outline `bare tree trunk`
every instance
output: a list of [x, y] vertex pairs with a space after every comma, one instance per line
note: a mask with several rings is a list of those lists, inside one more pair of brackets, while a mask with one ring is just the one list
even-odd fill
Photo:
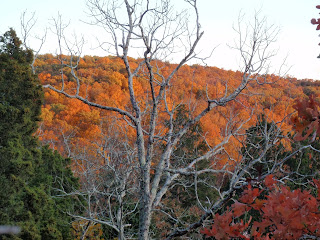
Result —
[[[239, 26], [239, 43], [236, 47], [240, 52], [244, 65], [242, 70], [243, 74], [237, 85], [230, 88], [226, 82], [224, 93], [219, 93], [221, 97], [212, 99], [207, 90], [205, 100], [199, 105], [190, 106], [188, 119], [178, 128], [172, 122], [178, 106], [186, 100], [181, 98], [181, 103], [170, 103], [168, 95], [175, 90], [171, 85], [175, 76], [182, 66], [192, 59], [206, 60], [198, 56], [195, 51], [198, 44], [203, 35], [200, 27], [197, 0], [184, 0], [193, 12], [192, 18], [183, 11], [179, 13], [173, 12], [169, 0], [152, 1], [146, 0], [137, 0], [131, 3], [127, 0], [123, 0], [122, 5], [115, 0], [110, 0], [106, 5], [100, 0], [88, 0], [88, 8], [94, 20], [92, 24], [101, 25], [110, 35], [112, 40], [102, 41], [101, 47], [107, 46], [108, 51], [123, 61], [126, 69], [127, 88], [130, 99], [129, 107], [122, 108], [96, 103], [80, 93], [81, 80], [76, 71], [80, 60], [81, 48], [78, 42], [74, 43], [77, 49], [73, 50], [64, 38], [62, 24], [55, 22], [60, 51], [62, 42], [66, 42], [65, 48], [69, 51], [71, 60], [67, 62], [61, 58], [62, 51], [59, 55], [61, 62], [61, 89], [48, 85], [43, 86], [70, 98], [77, 99], [90, 106], [119, 114], [126, 123], [135, 130], [135, 141], [139, 190], [139, 220], [138, 239], [143, 240], [151, 239], [150, 227], [153, 210], [161, 205], [163, 198], [173, 184], [182, 177], [193, 175], [195, 180], [201, 174], [210, 173], [216, 176], [224, 174], [231, 179], [230, 187], [227, 191], [223, 192], [217, 187], [221, 199], [211, 204], [207, 209], [203, 208], [204, 213], [202, 218], [184, 231], [175, 230], [172, 236], [180, 236], [200, 226], [210, 213], [221, 205], [238, 186], [243, 184], [244, 174], [252, 168], [252, 162], [239, 169], [235, 168], [233, 172], [228, 165], [218, 168], [213, 164], [201, 170], [197, 170], [197, 165], [207, 160], [216, 161], [215, 157], [225, 150], [224, 146], [229, 143], [230, 139], [240, 134], [247, 119], [242, 119], [238, 123], [231, 116], [221, 134], [221, 141], [213, 146], [207, 143], [209, 150], [193, 159], [177, 164], [172, 161], [172, 153], [187, 132], [205, 116], [210, 112], [236, 100], [246, 88], [249, 82], [257, 82], [262, 85], [263, 71], [268, 71], [268, 60], [273, 56], [273, 52], [269, 52], [270, 45], [274, 40], [278, 30], [271, 27], [264, 28], [264, 20], [259, 21], [257, 17], [252, 25], [252, 36], [243, 35], [243, 31]], [[110, 213], [107, 219], [82, 218], [106, 225], [116, 230], [120, 239], [126, 238], [122, 207], [124, 196], [117, 194], [119, 207], [117, 214]], [[69, 67], [76, 84], [76, 89], [72, 91], [65, 90], [63, 68]], [[148, 89], [143, 97], [137, 95], [133, 84], [139, 77], [148, 83]], [[163, 73], [160, 66], [163, 62], [179, 57], [180, 61], [167, 73]], [[129, 50], [138, 50], [141, 57], [133, 70], [128, 57]], [[114, 175], [123, 174], [123, 169], [105, 165]], [[129, 173], [125, 177], [118, 179], [115, 189], [123, 189], [121, 184], [129, 179]], [[99, 192], [105, 199], [114, 196], [109, 192]], [[190, 27], [190, 19], [194, 19], [194, 26]], [[175, 55], [178, 51], [184, 52], [182, 56]], [[166, 128], [163, 132], [156, 128]], [[109, 211], [111, 212], [112, 204], [109, 204]], [[123, 20], [124, 13], [127, 17]], [[161, 122], [158, 115], [162, 116]], [[127, 142], [126, 146], [131, 144]]]
[[151, 221], [151, 208], [149, 203], [147, 203], [151, 200], [147, 198], [149, 197], [145, 197], [145, 204], [144, 206], [142, 201], [140, 204], [140, 213], [139, 232], [139, 236], [138, 236], [140, 240], [145, 240], [150, 239], [149, 236], [149, 232]]
[[149, 231], [151, 221], [151, 217], [150, 194], [150, 165], [146, 162], [145, 155], [145, 151], [143, 135], [142, 129], [139, 121], [138, 120], [137, 133], [137, 137], [138, 155], [140, 167], [140, 205], [139, 210], [140, 208], [139, 215], [139, 239], [148, 239]]

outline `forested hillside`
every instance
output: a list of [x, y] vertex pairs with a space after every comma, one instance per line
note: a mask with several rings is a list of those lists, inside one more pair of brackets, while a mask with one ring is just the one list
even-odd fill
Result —
[[[281, 121], [293, 111], [292, 105], [297, 98], [301, 99], [306, 98], [311, 94], [317, 95], [319, 88], [313, 80], [299, 81], [291, 77], [283, 78], [268, 74], [267, 79], [260, 79], [271, 83], [260, 85], [255, 82], [250, 83], [245, 92], [239, 97], [239, 101], [216, 113], [212, 113], [201, 120], [203, 130], [213, 143], [217, 143], [219, 135], [227, 120], [227, 115], [234, 114], [234, 118], [250, 118], [247, 127], [255, 123], [257, 116], [263, 113], [272, 121]], [[107, 115], [103, 111], [92, 108], [78, 101], [67, 98], [52, 91], [46, 90], [43, 108], [43, 123], [41, 127], [41, 138], [43, 142], [49, 142], [56, 148], [63, 152], [62, 139], [58, 139], [61, 134], [70, 135], [66, 132], [73, 132], [73, 140], [89, 142], [101, 134], [101, 120]], [[92, 101], [121, 108], [125, 108], [128, 104], [130, 96], [127, 87], [125, 67], [119, 59], [112, 57], [96, 57], [86, 56], [81, 59], [77, 68], [77, 73], [82, 82], [80, 93]], [[243, 73], [224, 70], [213, 67], [204, 67], [197, 65], [189, 66], [185, 64], [174, 78], [169, 96], [172, 103], [184, 105], [188, 108], [197, 102], [201, 104], [205, 101], [207, 93], [212, 98], [222, 97], [227, 86], [231, 92], [241, 79]], [[35, 64], [42, 84], [51, 84], [59, 88], [61, 84], [60, 65], [59, 61], [52, 55], [41, 55]], [[148, 94], [148, 83], [142, 75], [135, 83], [134, 88], [137, 95], [144, 101], [149, 102], [143, 98]], [[167, 63], [161, 63], [162, 74], [167, 75], [175, 65]], [[71, 93], [75, 91], [76, 85], [75, 80], [65, 83], [65, 87]], [[65, 81], [72, 78], [67, 68], [63, 75]], [[131, 59], [132, 67], [137, 65], [136, 59]], [[288, 131], [290, 126], [286, 125]]]
[[[123, 221], [123, 225], [130, 223], [125, 231], [134, 235], [138, 220], [134, 210], [138, 201], [136, 172], [135, 141], [134, 132], [127, 119], [119, 114], [107, 112], [102, 109], [91, 107], [84, 103], [47, 89], [45, 93], [42, 115], [43, 120], [37, 133], [43, 144], [48, 144], [64, 156], [72, 158], [72, 169], [80, 179], [82, 190], [80, 194], [89, 202], [96, 202], [104, 196], [112, 202], [101, 202], [93, 207], [87, 206], [83, 216], [73, 216], [81, 222], [75, 222], [76, 235], [86, 234], [89, 240], [94, 236], [109, 239], [118, 235], [119, 229], [111, 225], [109, 221]], [[233, 103], [222, 106], [207, 115], [193, 128], [179, 145], [172, 158], [178, 166], [195, 158], [211, 147], [221, 144], [225, 135], [229, 124], [237, 134], [231, 136], [217, 155], [206, 163], [201, 164], [196, 168], [203, 169], [208, 165], [215, 168], [232, 170], [246, 158], [243, 151], [252, 151], [251, 147], [247, 146], [250, 130], [266, 121], [280, 130], [283, 136], [292, 135], [291, 139], [287, 137], [279, 138], [278, 147], [269, 157], [275, 158], [275, 154], [289, 153], [294, 149], [292, 137], [295, 133], [292, 129], [292, 117], [296, 115], [294, 107], [296, 100], [308, 99], [312, 94], [316, 101], [320, 99], [320, 84], [312, 80], [298, 80], [294, 78], [271, 75], [261, 76], [255, 75], [256, 81], [249, 82], [247, 87]], [[197, 106], [206, 103], [207, 97], [219, 99], [240, 84], [243, 73], [196, 65], [184, 65], [172, 79], [170, 89], [166, 94], [168, 104], [161, 106], [163, 112], [159, 111], [159, 119], [164, 125], [156, 125], [157, 137], [164, 137], [169, 133], [166, 125], [170, 120], [164, 108], [177, 108], [174, 118], [175, 131], [180, 130], [189, 118], [198, 114]], [[105, 57], [85, 56], [80, 59], [75, 72], [81, 82], [80, 95], [92, 102], [123, 109], [130, 109], [130, 100], [125, 65], [117, 57]], [[208, 172], [205, 176], [201, 176], [197, 187], [199, 192], [195, 195], [193, 179], [186, 176], [184, 180], [165, 195], [164, 201], [172, 216], [159, 212], [154, 219], [154, 236], [165, 237], [177, 223], [181, 226], [201, 216], [203, 212], [199, 203], [208, 204], [208, 192], [212, 192], [210, 198], [215, 200], [219, 191], [212, 187], [218, 183], [223, 188], [224, 175], [211, 176]], [[62, 86], [61, 79], [64, 79], [64, 88], [67, 93], [74, 94], [77, 90], [77, 83], [70, 69], [66, 67], [61, 72], [61, 60], [71, 61], [70, 56], [55, 56], [47, 54], [38, 57], [35, 66], [42, 85], [50, 84], [58, 89]], [[148, 82], [143, 72], [135, 80], [133, 87], [143, 111], [147, 112], [152, 102]], [[162, 75], [167, 77], [176, 65], [157, 61], [157, 67]], [[309, 161], [306, 171], [312, 174], [316, 171], [316, 163]], [[139, 59], [130, 58], [130, 67], [137, 67]], [[119, 214], [129, 214], [123, 219], [119, 219]], [[202, 178], [213, 178], [208, 182], [202, 182]], [[157, 165], [153, 165], [150, 170], [152, 175]], [[126, 191], [119, 197], [115, 192]], [[178, 218], [179, 222], [171, 222], [172, 218]], [[317, 156], [309, 152], [310, 159]], [[119, 204], [123, 205], [125, 209], [118, 209]], [[292, 170], [297, 166], [291, 163]], [[236, 129], [241, 123], [241, 129]], [[162, 148], [160, 143], [158, 151]], [[288, 169], [291, 165], [286, 163]], [[93, 189], [99, 189], [96, 193]], [[279, 172], [278, 177], [282, 176]]]
[[[293, 106], [296, 99], [305, 99], [313, 94], [320, 101], [320, 84], [312, 79], [300, 80], [290, 77], [279, 77], [275, 75], [257, 76], [258, 81], [250, 82], [235, 104], [230, 104], [216, 112], [210, 113], [201, 120], [202, 129], [211, 144], [217, 144], [221, 133], [230, 116], [232, 116], [234, 121], [238, 119], [248, 119], [244, 129], [255, 124], [258, 116], [265, 115], [268, 121], [281, 122], [283, 131], [291, 131], [290, 116], [294, 111]], [[39, 133], [42, 141], [49, 144], [65, 155], [69, 155], [64, 144], [69, 143], [70, 147], [76, 144], [83, 144], [87, 147], [103, 135], [103, 120], [111, 117], [110, 113], [106, 113], [102, 110], [92, 108], [78, 100], [71, 99], [50, 90], [46, 90], [42, 114], [43, 120]], [[76, 71], [82, 83], [80, 93], [91, 101], [120, 108], [126, 108], [130, 100], [126, 79], [125, 65], [115, 57], [99, 57], [85, 56], [80, 61]], [[206, 100], [206, 93], [212, 98], [220, 98], [225, 94], [226, 88], [231, 91], [239, 84], [243, 73], [220, 69], [215, 67], [205, 67], [198, 65], [184, 65], [171, 82], [172, 88], [169, 94], [170, 103], [184, 105], [189, 114], [199, 114], [191, 109], [196, 104], [203, 104]], [[51, 84], [59, 88], [61, 84], [60, 64], [57, 58], [51, 55], [42, 55], [36, 62], [37, 71], [42, 84]], [[148, 107], [148, 91], [148, 82], [142, 75], [135, 83], [134, 88], [137, 95], [146, 103], [144, 108]], [[64, 86], [70, 93], [74, 93], [76, 88], [75, 80], [69, 81], [72, 77], [67, 67], [62, 77], [67, 81]], [[161, 74], [168, 75], [176, 65], [168, 63], [161, 63]], [[137, 66], [137, 60], [131, 59], [131, 66]], [[238, 144], [235, 138], [229, 145]], [[260, 85], [259, 82], [268, 82]], [[236, 158], [237, 152], [233, 153]]]
[[[63, 240], [116, 239], [120, 240], [181, 239], [255, 239], [259, 240], [282, 239], [320, 239], [320, 83], [310, 79], [299, 80], [283, 74], [287, 65], [285, 60], [281, 62], [275, 59], [280, 29], [262, 16], [260, 11], [255, 11], [250, 22], [241, 12], [233, 25], [235, 35], [228, 46], [234, 56], [229, 56], [225, 50], [219, 58], [215, 54], [215, 39], [205, 40], [200, 8], [197, 0], [172, 1], [168, 0], [86, 0], [84, 8], [89, 28], [80, 29], [94, 36], [96, 43], [88, 43], [104, 57], [89, 56], [86, 37], [77, 32], [71, 33], [68, 22], [58, 13], [40, 33], [34, 12], [29, 16], [25, 11], [20, 17], [22, 41], [12, 28], [0, 37], [0, 186], [0, 239], [50, 239]], [[238, 71], [225, 70], [205, 65], [212, 57], [218, 60], [236, 61]], [[221, 27], [223, 22], [231, 17], [230, 5], [226, 14], [217, 22], [208, 22], [210, 34], [227, 36], [225, 29], [214, 30], [213, 25]], [[299, 69], [316, 72], [307, 61], [299, 64]], [[79, 12], [78, 4], [74, 4], [69, 14]], [[290, 50], [296, 54], [301, 47], [294, 45]], [[320, 29], [319, 21], [314, 19], [310, 21]], [[302, 43], [307, 34], [299, 34]], [[59, 8], [67, 5], [54, 2]], [[280, 46], [290, 47], [288, 41]], [[44, 52], [56, 54], [39, 54]]]

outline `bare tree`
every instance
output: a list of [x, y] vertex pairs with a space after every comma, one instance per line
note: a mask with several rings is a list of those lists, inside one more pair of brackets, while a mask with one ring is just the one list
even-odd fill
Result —
[[[188, 16], [186, 11], [175, 13], [169, 1], [135, 1], [131, 4], [128, 0], [106, 2], [95, 0], [88, 0], [88, 8], [94, 20], [92, 24], [100, 25], [110, 34], [112, 41], [101, 41], [101, 47], [111, 51], [124, 62], [127, 72], [128, 88], [130, 95], [131, 110], [127, 110], [92, 102], [84, 96], [79, 95], [81, 81], [75, 71], [80, 58], [78, 49], [74, 52], [65, 41], [71, 59], [69, 63], [62, 62], [62, 65], [69, 67], [73, 76], [77, 82], [77, 88], [74, 93], [64, 89], [63, 78], [61, 90], [49, 85], [43, 86], [72, 98], [75, 98], [91, 106], [121, 114], [126, 121], [135, 129], [136, 137], [137, 158], [139, 163], [139, 183], [140, 187], [139, 214], [139, 239], [149, 239], [151, 219], [153, 209], [160, 205], [163, 197], [174, 182], [182, 176], [188, 174], [199, 175], [206, 172], [214, 174], [232, 174], [234, 179], [232, 186], [236, 186], [242, 175], [230, 173], [230, 169], [226, 167], [219, 169], [210, 168], [197, 171], [195, 166], [202, 161], [213, 158], [224, 150], [224, 145], [241, 130], [243, 123], [235, 125], [232, 121], [228, 122], [220, 143], [214, 146], [210, 146], [207, 152], [182, 166], [175, 167], [171, 161], [172, 152], [182, 138], [195, 123], [219, 106], [223, 106], [235, 100], [240, 93], [244, 90], [249, 82], [257, 80], [257, 74], [261, 74], [267, 67], [268, 60], [271, 56], [268, 51], [270, 44], [275, 38], [273, 29], [263, 29], [263, 23], [256, 19], [250, 33], [244, 39], [240, 30], [240, 49], [245, 65], [242, 79], [237, 87], [230, 91], [226, 86], [224, 96], [218, 99], [213, 99], [207, 94], [206, 104], [200, 106], [197, 115], [191, 112], [188, 120], [176, 133], [174, 127], [173, 120], [177, 105], [171, 106], [167, 99], [171, 89], [170, 85], [174, 76], [182, 66], [192, 59], [197, 58], [196, 48], [203, 34], [200, 27], [198, 10], [196, 0], [190, 0], [186, 1], [195, 14]], [[149, 95], [144, 99], [149, 103], [147, 107], [140, 103], [133, 87], [134, 81], [139, 76], [143, 76], [149, 84]], [[181, 59], [168, 76], [163, 74], [157, 64], [158, 60], [167, 60], [180, 54], [179, 51], [183, 51]], [[141, 51], [142, 60], [136, 68], [132, 69], [129, 59], [130, 51]], [[160, 112], [165, 115], [168, 122], [164, 135], [159, 131], [160, 119]], [[64, 37], [63, 33], [56, 22], [59, 41]], [[159, 153], [159, 141], [166, 143]], [[195, 22], [191, 28], [188, 20], [193, 18]], [[122, 17], [125, 12], [126, 17]]]
[[[133, 237], [136, 227], [131, 220], [137, 218], [137, 208], [139, 203], [138, 190], [138, 168], [136, 160], [137, 151], [126, 133], [128, 126], [123, 126], [119, 125], [115, 117], [108, 117], [101, 118], [101, 134], [95, 136], [95, 140], [91, 142], [86, 146], [78, 143], [76, 138], [77, 130], [72, 128], [67, 131], [60, 126], [55, 129], [59, 134], [61, 139], [57, 140], [65, 150], [63, 154], [74, 160], [72, 166], [73, 172], [79, 179], [81, 185], [81, 189], [67, 189], [63, 187], [63, 179], [54, 179], [62, 186], [54, 189], [56, 193], [53, 197], [59, 197], [72, 196], [80, 201], [77, 207], [81, 209], [77, 212], [71, 210], [66, 213], [75, 219], [75, 225], [80, 229], [81, 239], [87, 239], [90, 235], [90, 230], [94, 225], [99, 224], [107, 226], [113, 236], [115, 231], [120, 239], [129, 239]], [[43, 144], [48, 144], [44, 140]]]
[[[78, 216], [71, 212], [69, 214], [77, 219], [86, 220], [95, 224], [99, 223], [107, 226], [118, 233], [118, 239], [122, 239], [132, 238], [134, 229], [130, 221], [134, 217], [139, 201], [137, 193], [138, 185], [137, 172], [138, 170], [136, 160], [136, 149], [132, 147], [125, 133], [126, 129], [119, 129], [119, 126], [114, 126], [109, 122], [108, 128], [103, 128], [102, 138], [96, 142], [93, 151], [96, 151], [97, 156], [93, 158], [82, 148], [73, 147], [71, 157], [76, 160], [74, 168], [78, 170], [74, 173], [80, 178], [81, 186], [81, 191], [72, 193], [81, 197], [84, 201], [85, 215]], [[62, 194], [71, 194], [66, 192], [62, 192]]]
[[[90, 24], [101, 26], [110, 37], [99, 41], [101, 48], [121, 59], [125, 65], [130, 103], [126, 108], [104, 105], [92, 101], [86, 96], [80, 94], [81, 78], [76, 74], [82, 51], [83, 40], [71, 43], [66, 39], [63, 25], [60, 18], [54, 22], [60, 50], [58, 56], [61, 63], [61, 89], [47, 84], [44, 87], [97, 108], [118, 114], [123, 117], [118, 120], [120, 125], [125, 121], [136, 132], [134, 141], [124, 142], [120, 149], [126, 153], [111, 158], [106, 155], [104, 165], [89, 166], [90, 171], [86, 177], [88, 185], [82, 186], [86, 193], [81, 193], [90, 202], [93, 196], [96, 202], [100, 198], [106, 201], [104, 205], [94, 204], [93, 207], [109, 210], [108, 218], [104, 220], [99, 219], [99, 211], [87, 208], [97, 214], [88, 213], [89, 217], [83, 216], [78, 217], [108, 225], [118, 231], [120, 240], [125, 238], [124, 229], [127, 225], [122, 220], [123, 211], [112, 212], [111, 198], [115, 197], [117, 204], [122, 205], [125, 196], [132, 187], [131, 169], [135, 168], [134, 159], [137, 159], [137, 178], [139, 189], [139, 228], [138, 239], [149, 239], [151, 234], [150, 229], [152, 215], [155, 209], [165, 209], [163, 199], [173, 185], [186, 176], [192, 176], [194, 187], [197, 191], [199, 176], [209, 173], [213, 176], [227, 176], [231, 180], [225, 191], [222, 184], [214, 186], [219, 195], [219, 200], [208, 199], [206, 206], [199, 200], [198, 202], [204, 212], [200, 220], [182, 229], [176, 229], [168, 235], [168, 239], [186, 234], [203, 224], [206, 219], [226, 202], [234, 192], [246, 184], [246, 176], [253, 171], [255, 163], [262, 162], [270, 148], [276, 145], [281, 137], [278, 131], [272, 131], [272, 137], [266, 132], [264, 145], [259, 155], [249, 160], [232, 158], [225, 147], [233, 137], [241, 139], [243, 127], [250, 119], [239, 119], [232, 113], [225, 117], [227, 123], [221, 134], [221, 141], [213, 146], [207, 141], [207, 151], [187, 161], [174, 162], [174, 151], [191, 128], [210, 112], [218, 110], [235, 101], [251, 81], [261, 84], [268, 81], [263, 76], [269, 71], [268, 62], [275, 53], [269, 49], [275, 40], [278, 30], [273, 26], [266, 26], [264, 19], [255, 18], [253, 23], [242, 30], [241, 18], [237, 29], [239, 40], [236, 46], [243, 61], [242, 78], [236, 86], [226, 84], [220, 98], [212, 98], [208, 92], [204, 101], [200, 102], [183, 99], [172, 103], [169, 99], [174, 90], [174, 78], [183, 65], [194, 59], [204, 60], [195, 51], [203, 35], [200, 24], [197, 0], [184, 0], [189, 9], [176, 13], [169, 0], [154, 1], [148, 0], [123, 1], [111, 0], [107, 1], [87, 0], [89, 13], [93, 20]], [[99, 178], [97, 169], [109, 169], [112, 173], [113, 178], [109, 184], [114, 187], [106, 191], [98, 186], [103, 181], [95, 182]], [[175, 115], [182, 104], [188, 104], [188, 117], [179, 127], [175, 123]], [[139, 77], [148, 83], [148, 90], [144, 96], [137, 96], [133, 84]], [[66, 88], [63, 70], [68, 67], [77, 85], [76, 89]], [[174, 59], [177, 63], [170, 73], [162, 73], [161, 62]], [[141, 56], [137, 66], [133, 67], [129, 59], [130, 54]], [[267, 172], [272, 173], [288, 158], [276, 162]], [[227, 156], [228, 162], [220, 168], [218, 164], [222, 155]], [[125, 161], [127, 170], [115, 167], [119, 161]], [[197, 168], [204, 161], [211, 161], [205, 168]], [[67, 49], [68, 58], [63, 58], [62, 49]], [[113, 149], [108, 149], [108, 154], [119, 153]], [[108, 138], [105, 147], [112, 146]]]
[[33, 12], [29, 18], [26, 10], [21, 15], [20, 19], [21, 25], [21, 30], [22, 40], [23, 46], [27, 49], [31, 49], [29, 42], [28, 44], [28, 39], [33, 38], [37, 40], [39, 42], [37, 50], [33, 50], [34, 56], [32, 64], [31, 62], [32, 72], [35, 73], [35, 69], [34, 64], [46, 40], [47, 34], [47, 29], [45, 29], [43, 34], [42, 36], [34, 35], [36, 36], [31, 36], [31, 32], [37, 21], [35, 17], [35, 13]]

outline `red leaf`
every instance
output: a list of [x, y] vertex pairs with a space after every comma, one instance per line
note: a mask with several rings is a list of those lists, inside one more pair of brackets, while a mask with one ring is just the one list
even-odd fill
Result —
[[206, 228], [205, 228], [201, 230], [200, 229], [200, 233], [208, 236], [214, 236], [217, 232], [215, 228], [213, 228], [210, 230]]
[[264, 205], [267, 201], [265, 200], [256, 199], [254, 203], [251, 205], [253, 209], [257, 210], [261, 210]]
[[[312, 133], [319, 134], [320, 132], [319, 127], [320, 111], [319, 113], [320, 104], [315, 100], [314, 96], [310, 95], [309, 99], [300, 100], [296, 100], [296, 104], [292, 107], [297, 111], [298, 115], [292, 117], [291, 120], [293, 127], [297, 133], [294, 139], [299, 141], [307, 139], [310, 136], [312, 136], [312, 141], [317, 136]], [[320, 23], [317, 28], [320, 30]]]
[[277, 182], [277, 181], [273, 179], [273, 175], [271, 174], [267, 176], [266, 176], [265, 180], [265, 184], [268, 188], [272, 188], [274, 184], [278, 183]]
[[235, 203], [233, 205], [233, 213], [235, 218], [236, 216], [236, 218], [241, 216], [242, 215], [246, 212], [250, 210], [252, 208], [249, 208], [246, 204], [238, 202], [239, 201], [235, 201]]
[[312, 20], [311, 18], [311, 23], [313, 24], [317, 24], [317, 20], [313, 18]]
[[244, 190], [242, 196], [238, 199], [243, 203], [249, 204], [253, 203], [256, 198], [260, 195], [261, 191], [258, 188], [254, 188], [254, 190], [250, 184], [249, 184], [247, 188], [247, 189]]

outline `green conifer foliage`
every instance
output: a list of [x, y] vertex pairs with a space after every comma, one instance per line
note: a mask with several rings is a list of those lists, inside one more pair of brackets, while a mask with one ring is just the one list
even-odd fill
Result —
[[31, 50], [24, 50], [14, 30], [10, 30], [0, 37], [0, 187], [0, 225], [18, 225], [23, 229], [18, 236], [1, 236], [1, 239], [21, 239], [25, 240], [32, 239], [70, 239], [70, 227], [67, 223], [71, 220], [60, 209], [66, 211], [73, 206], [72, 199], [58, 198], [52, 198], [53, 190], [62, 184], [64, 188], [77, 186], [77, 181], [68, 167], [69, 162], [46, 147], [41, 147], [34, 134], [37, 129], [37, 124], [40, 119], [41, 106], [43, 93], [37, 77], [32, 73], [30, 65], [33, 57]]

